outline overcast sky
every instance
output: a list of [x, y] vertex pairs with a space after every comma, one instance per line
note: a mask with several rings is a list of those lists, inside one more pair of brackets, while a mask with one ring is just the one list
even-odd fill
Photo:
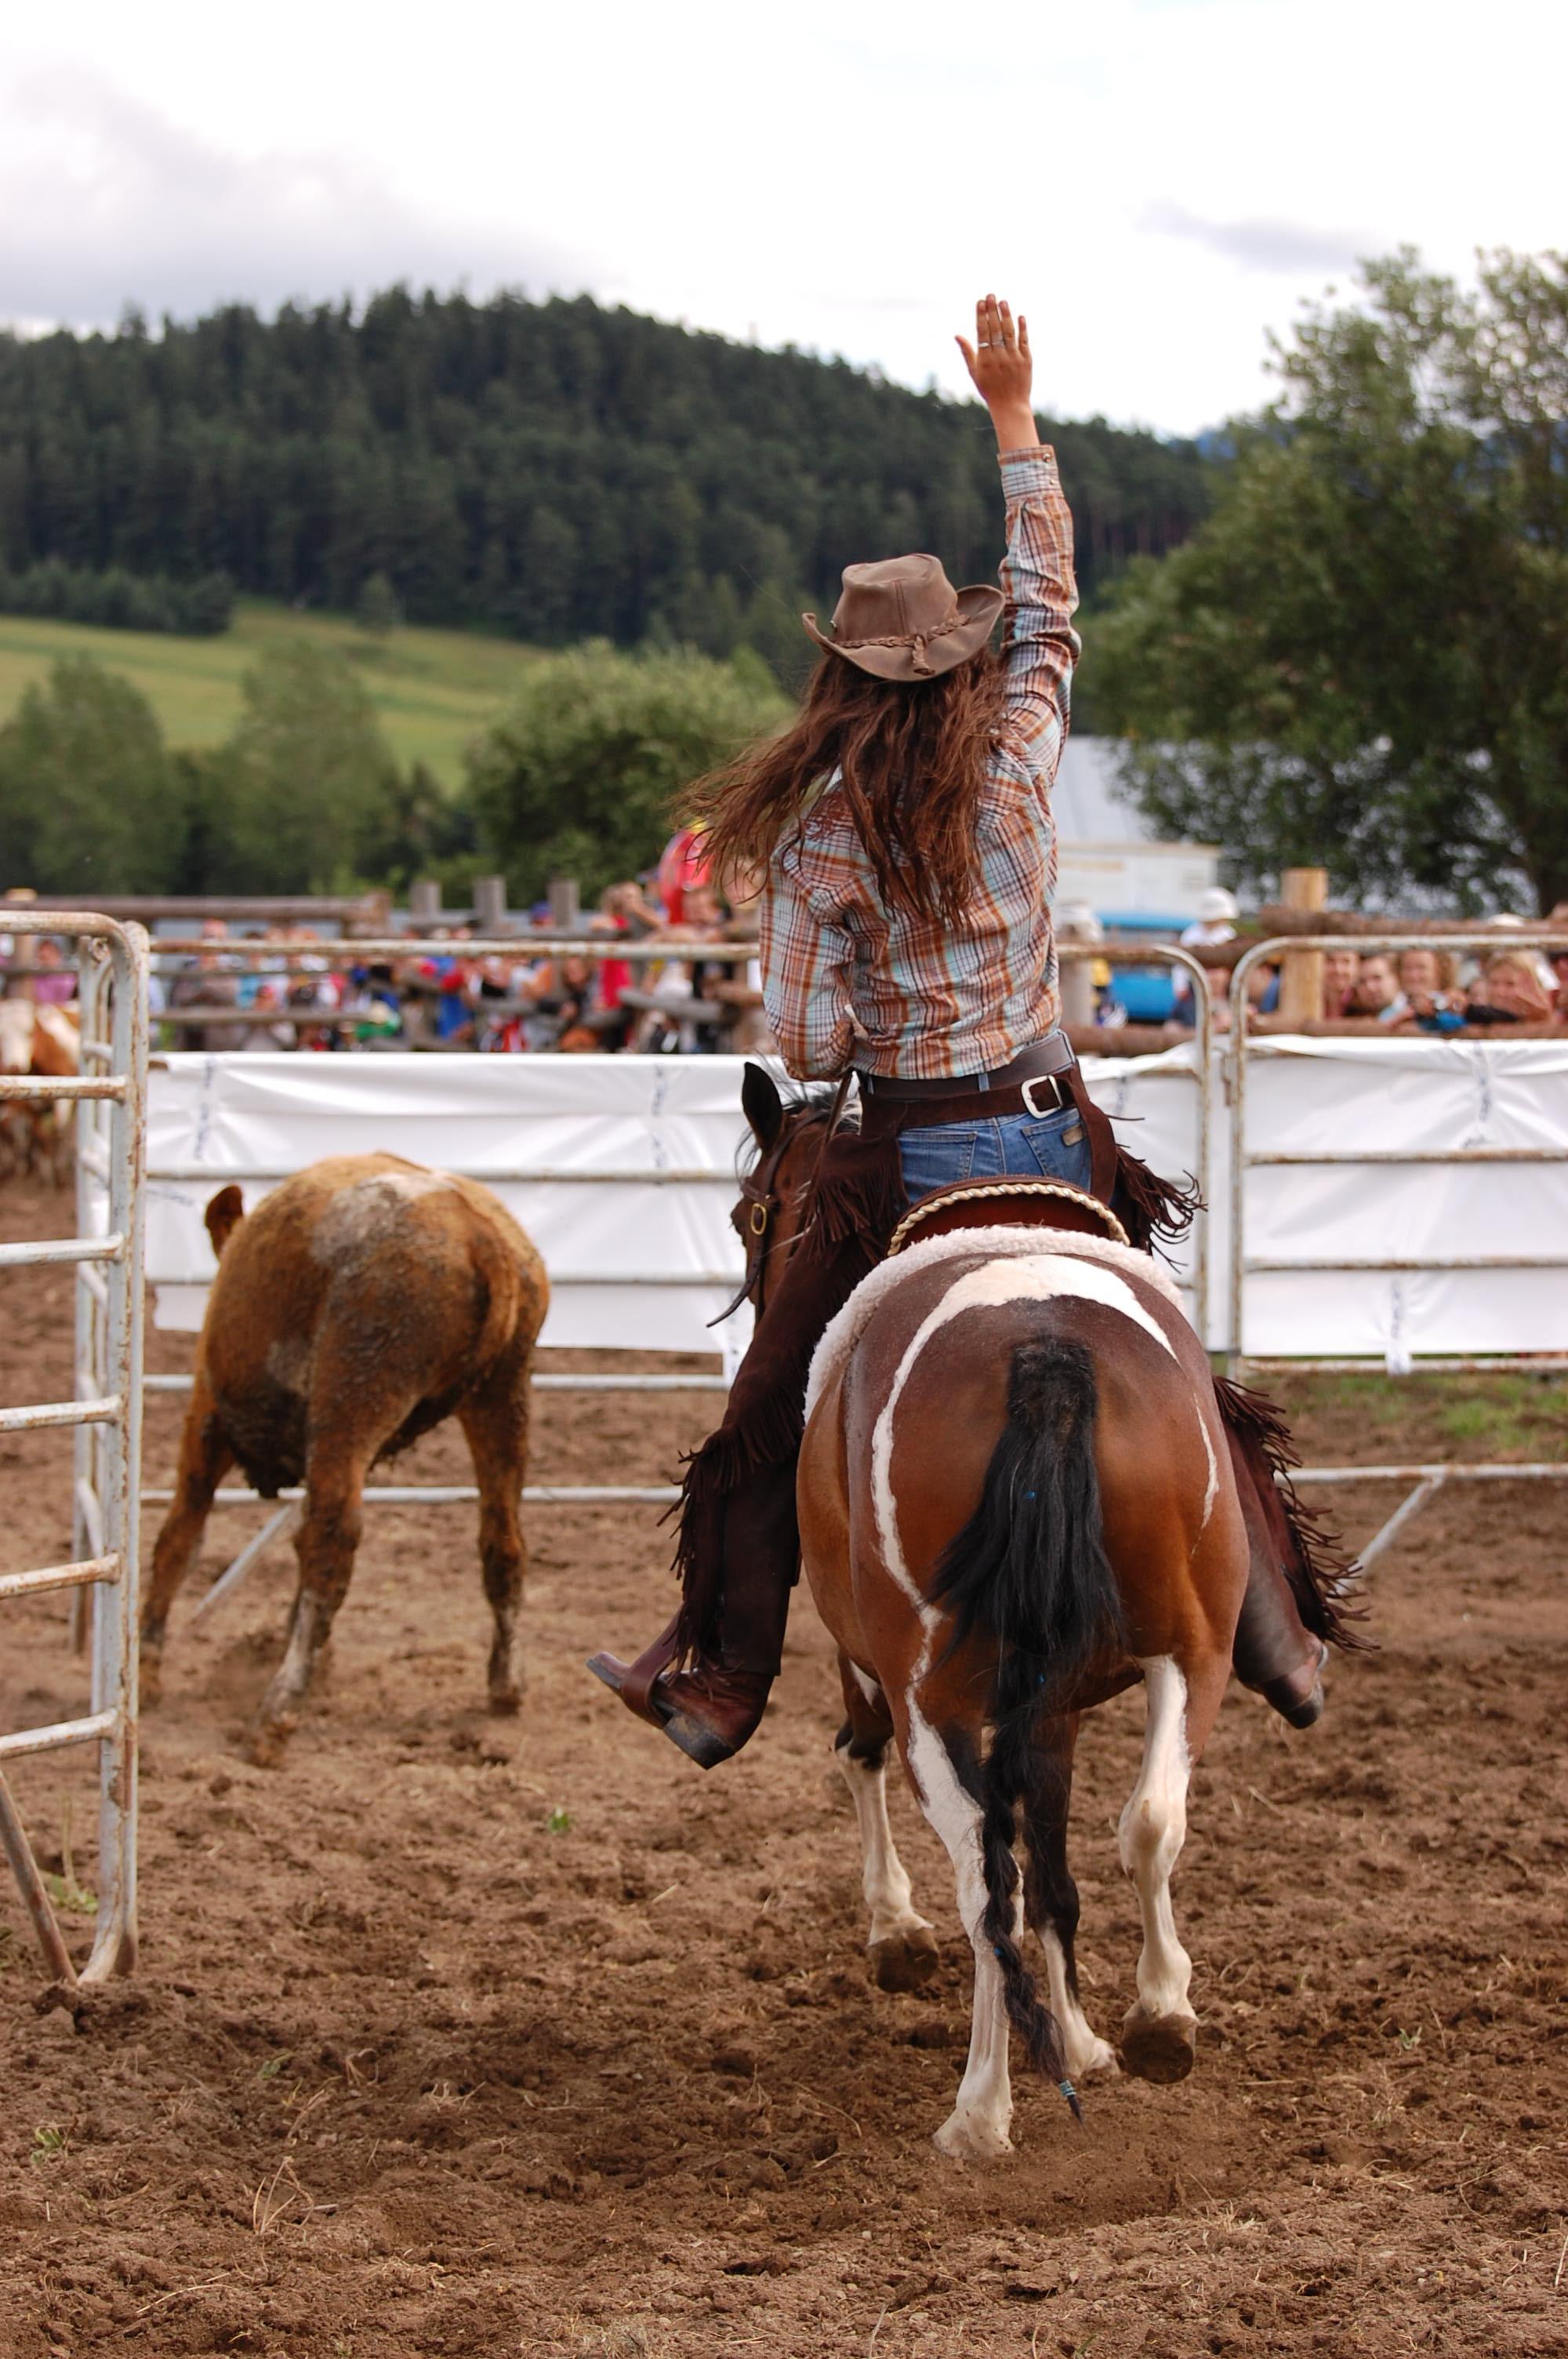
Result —
[[1432, 263], [1467, 275], [1476, 245], [1563, 244], [1568, 9], [1539, 0], [1088, 0], [1076, 10], [930, 0], [764, 9], [740, 0], [539, 5], [289, 0], [234, 14], [183, 0], [81, 1], [0, 26], [0, 320], [112, 323], [127, 301], [188, 317], [221, 299], [357, 295], [390, 282], [581, 292], [759, 342], [838, 352], [909, 383], [964, 384], [952, 340], [978, 290], [993, 286], [1031, 314], [1041, 408], [1190, 431], [1263, 398], [1266, 330], [1287, 331], [1302, 299], [1346, 283], [1356, 256], [1413, 242]]

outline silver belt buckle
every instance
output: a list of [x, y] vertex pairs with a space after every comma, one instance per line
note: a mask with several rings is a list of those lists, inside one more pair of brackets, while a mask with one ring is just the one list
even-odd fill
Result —
[[[1035, 1118], [1043, 1118], [1044, 1113], [1061, 1111], [1066, 1102], [1055, 1076], [1047, 1074], [1033, 1077], [1021, 1084], [1021, 1093], [1024, 1106], [1029, 1114]], [[1032, 1093], [1042, 1084], [1052, 1086], [1054, 1099], [1050, 1108], [1043, 1110], [1035, 1104]]]

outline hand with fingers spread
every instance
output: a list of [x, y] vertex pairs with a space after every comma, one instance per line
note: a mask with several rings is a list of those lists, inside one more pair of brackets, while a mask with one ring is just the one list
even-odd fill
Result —
[[970, 376], [990, 413], [1000, 449], [1031, 447], [1038, 440], [1031, 403], [1033, 368], [1026, 320], [1021, 314], [1015, 321], [1008, 303], [989, 293], [976, 303], [976, 341], [972, 346], [961, 334], [956, 338]]

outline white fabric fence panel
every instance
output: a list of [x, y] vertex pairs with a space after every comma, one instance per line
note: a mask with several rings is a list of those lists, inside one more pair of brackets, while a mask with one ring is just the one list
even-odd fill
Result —
[[[160, 1328], [198, 1329], [215, 1264], [201, 1216], [213, 1192], [232, 1178], [253, 1206], [274, 1182], [250, 1174], [288, 1174], [328, 1156], [388, 1150], [422, 1164], [464, 1171], [492, 1186], [537, 1244], [552, 1277], [552, 1305], [542, 1340], [551, 1345], [701, 1351], [743, 1347], [747, 1313], [709, 1329], [740, 1281], [743, 1256], [730, 1222], [736, 1159], [744, 1139], [739, 1058], [195, 1054], [172, 1054], [150, 1078], [147, 1264]], [[1141, 1118], [1122, 1135], [1161, 1169], [1195, 1169], [1198, 1097], [1187, 1049], [1162, 1059], [1108, 1062], [1090, 1072], [1096, 1093], [1112, 1112]], [[540, 1180], [504, 1176], [522, 1171], [568, 1175]]]
[[[200, 1215], [214, 1189], [235, 1177], [253, 1204], [271, 1183], [247, 1173], [288, 1173], [329, 1155], [385, 1148], [420, 1163], [468, 1171], [496, 1188], [544, 1253], [555, 1289], [546, 1343], [732, 1353], [745, 1342], [741, 1319], [708, 1329], [741, 1274], [741, 1249], [729, 1220], [741, 1135], [740, 1059], [235, 1055], [173, 1055], [150, 1079], [147, 1258], [160, 1326], [197, 1327], [214, 1265]], [[1568, 1149], [1568, 1041], [1270, 1040], [1249, 1047], [1247, 1152], [1452, 1153], [1455, 1148]], [[1318, 1263], [1503, 1256], [1548, 1263], [1568, 1251], [1568, 1174], [1562, 1164], [1461, 1162], [1263, 1166], [1246, 1174], [1245, 1248], [1249, 1260]], [[1245, 1350], [1257, 1357], [1560, 1352], [1568, 1339], [1568, 1268], [1361, 1271], [1346, 1268], [1253, 1271], [1244, 1282]], [[1087, 1061], [1095, 1099], [1122, 1121], [1121, 1140], [1166, 1175], [1197, 1169], [1199, 1095], [1190, 1046], [1152, 1059]], [[1229, 1140], [1220, 1047], [1211, 1071], [1207, 1337], [1211, 1349], [1227, 1347]], [[568, 1175], [539, 1180], [503, 1176], [535, 1170]]]
[[[1568, 1339], [1568, 1166], [1561, 1161], [1460, 1161], [1262, 1165], [1245, 1173], [1245, 1263], [1510, 1261], [1537, 1266], [1360, 1270], [1249, 1268], [1243, 1283], [1241, 1348], [1252, 1357], [1375, 1355], [1398, 1371], [1418, 1355], [1563, 1353]], [[1292, 1037], [1249, 1042], [1244, 1146], [1248, 1157], [1334, 1152], [1375, 1157], [1568, 1151], [1568, 1039], [1313, 1039]], [[1229, 1125], [1216, 1124], [1211, 1302], [1218, 1305], [1228, 1253]], [[1216, 1311], [1211, 1342], [1227, 1322]]]

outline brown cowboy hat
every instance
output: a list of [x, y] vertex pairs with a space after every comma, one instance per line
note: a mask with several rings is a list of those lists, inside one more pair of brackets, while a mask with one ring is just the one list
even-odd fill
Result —
[[955, 592], [938, 559], [925, 553], [846, 567], [830, 636], [819, 630], [815, 614], [802, 614], [803, 627], [817, 645], [884, 680], [909, 682], [946, 673], [979, 652], [985, 645], [1006, 602], [994, 584], [972, 585]]

